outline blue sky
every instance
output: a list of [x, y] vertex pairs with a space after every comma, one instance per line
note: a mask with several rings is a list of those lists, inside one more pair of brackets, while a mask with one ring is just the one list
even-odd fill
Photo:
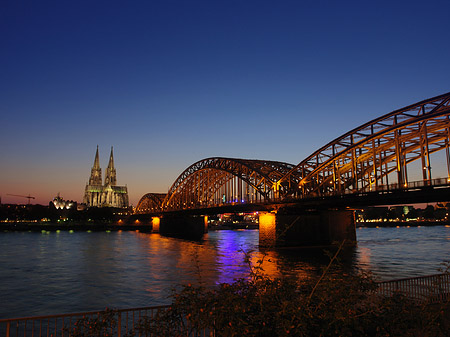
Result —
[[106, 170], [110, 148], [114, 146], [118, 183], [128, 186], [131, 203], [135, 205], [143, 194], [150, 192], [166, 192], [181, 172], [193, 163], [204, 158], [217, 156], [284, 161], [296, 164], [318, 148], [344, 133], [374, 118], [415, 102], [450, 91], [450, 30], [448, 26], [449, 1], [169, 1], [7, 1], [0, 2], [0, 143], [0, 192], [3, 202], [27, 202], [6, 195], [11, 194], [34, 195], [38, 203], [47, 204], [59, 191], [64, 198], [81, 201], [94, 159], [95, 149], [99, 145], [101, 167]]

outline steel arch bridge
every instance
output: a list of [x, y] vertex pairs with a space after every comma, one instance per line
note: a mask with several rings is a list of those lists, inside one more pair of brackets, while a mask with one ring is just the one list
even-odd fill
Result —
[[302, 161], [280, 179], [278, 184], [282, 190], [281, 194], [285, 196], [304, 197], [367, 191], [390, 187], [405, 188], [409, 187], [408, 174], [408, 164], [419, 160], [421, 181], [424, 185], [432, 183], [431, 164], [430, 155], [441, 150], [445, 151], [447, 171], [447, 180], [450, 176], [449, 138], [450, 132], [450, 92], [406, 107], [392, 112], [371, 121], [353, 130], [334, 140], [318, 150]]
[[[166, 211], [193, 208], [200, 208], [248, 203], [261, 203], [276, 199], [276, 182], [293, 169], [295, 165], [282, 162], [258, 160], [249, 160], [217, 157], [200, 160], [189, 167], [180, 175], [171, 187], [165, 198], [160, 204], [160, 211]], [[154, 205], [155, 197], [150, 193], [142, 197], [137, 206], [137, 213], [147, 213], [145, 205]]]
[[[450, 93], [422, 101], [384, 115], [348, 132], [327, 144], [296, 165], [272, 161], [225, 158], [209, 158], [196, 162], [185, 170], [177, 179], [163, 200], [149, 193], [140, 200], [137, 209], [137, 213], [147, 213], [150, 209], [163, 211], [213, 207], [223, 205], [247, 203], [288, 202], [307, 198], [392, 189], [406, 189], [413, 186], [423, 186], [450, 183]], [[442, 150], [445, 154], [446, 178], [432, 179], [431, 164], [431, 155]], [[420, 176], [420, 181], [411, 181], [410, 176]]]

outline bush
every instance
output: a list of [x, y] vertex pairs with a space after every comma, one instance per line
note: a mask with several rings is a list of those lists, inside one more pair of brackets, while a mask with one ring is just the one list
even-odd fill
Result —
[[[439, 306], [419, 305], [399, 294], [387, 298], [376, 295], [377, 284], [369, 273], [363, 272], [347, 273], [333, 265], [337, 252], [321, 275], [314, 278], [300, 279], [293, 276], [271, 278], [263, 275], [260, 265], [252, 269], [248, 278], [238, 280], [229, 284], [224, 283], [214, 289], [188, 284], [178, 291], [173, 291], [173, 304], [167, 309], [160, 310], [153, 318], [144, 317], [139, 321], [134, 330], [128, 332], [127, 337], [138, 336], [195, 336], [199, 335], [230, 336], [398, 336], [448, 336], [450, 321], [448, 303]], [[91, 334], [73, 336], [104, 336], [96, 333], [104, 325], [88, 323], [98, 329]], [[100, 321], [105, 322], [105, 318], [99, 317]]]
[[72, 328], [66, 328], [64, 332], [68, 332], [70, 337], [111, 337], [115, 336], [115, 328], [117, 324], [116, 315], [116, 311], [110, 309], [106, 309], [105, 311], [101, 312], [96, 316], [88, 317], [84, 317], [81, 319], [77, 320]]
[[388, 298], [376, 296], [377, 285], [370, 274], [365, 272], [347, 273], [331, 265], [335, 256], [320, 277], [302, 280], [291, 277], [269, 278], [262, 273], [260, 268], [253, 269], [248, 279], [239, 279], [230, 284], [221, 284], [217, 289], [208, 289], [201, 286], [187, 285], [180, 290], [173, 293], [173, 303], [169, 310], [161, 311], [151, 320], [147, 318], [141, 320], [135, 331], [130, 332], [130, 336], [137, 334], [150, 334], [156, 336], [194, 336], [202, 331], [215, 332], [215, 336], [447, 336], [445, 312], [441, 307], [432, 309], [426, 305], [420, 306], [398, 294]]

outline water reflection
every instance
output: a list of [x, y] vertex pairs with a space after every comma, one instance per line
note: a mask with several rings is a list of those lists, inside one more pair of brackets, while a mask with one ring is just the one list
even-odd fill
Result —
[[[2, 296], [2, 305], [0, 309], [0, 318], [94, 310], [110, 307], [122, 308], [164, 304], [170, 302], [169, 296], [172, 288], [187, 283], [211, 286], [249, 276], [250, 267], [258, 266], [260, 260], [264, 273], [271, 276], [292, 275], [301, 278], [320, 273], [322, 267], [327, 265], [335, 251], [330, 249], [328, 253], [321, 249], [292, 249], [264, 250], [258, 248], [259, 231], [218, 231], [208, 233], [201, 242], [196, 242], [136, 232], [72, 232], [28, 233], [18, 232], [0, 233], [0, 292]], [[339, 255], [343, 268], [364, 268], [372, 271], [380, 279], [389, 279], [416, 276], [436, 273], [442, 261], [450, 259], [450, 227], [437, 227], [363, 228], [357, 230], [358, 246], [344, 249]], [[248, 252], [250, 257], [248, 265], [245, 256]]]

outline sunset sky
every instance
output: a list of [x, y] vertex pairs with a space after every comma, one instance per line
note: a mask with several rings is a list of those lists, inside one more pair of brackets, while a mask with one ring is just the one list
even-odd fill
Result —
[[36, 203], [47, 204], [59, 192], [63, 198], [81, 202], [98, 144], [102, 171], [106, 171], [111, 145], [114, 149], [118, 185], [128, 185], [131, 204], [135, 205], [146, 192], [166, 192], [182, 171], [198, 160], [215, 156], [283, 161], [296, 164], [318, 148], [344, 133], [374, 118], [410, 104], [450, 91], [450, 30], [449, 25], [450, 1], [288, 1], [213, 0], [89, 1], [6, 0], [0, 2], [0, 194], [2, 203], [26, 203], [27, 199], [11, 197], [6, 194], [33, 195]]

